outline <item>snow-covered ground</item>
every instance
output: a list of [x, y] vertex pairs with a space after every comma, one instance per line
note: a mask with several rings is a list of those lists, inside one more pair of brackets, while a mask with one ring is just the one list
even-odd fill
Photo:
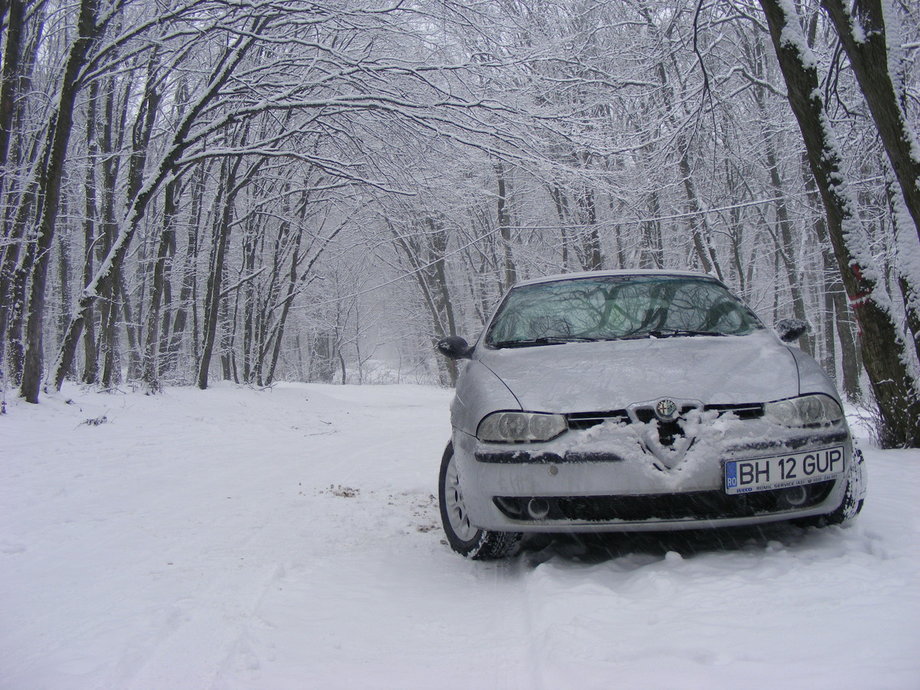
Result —
[[920, 451], [867, 451], [871, 489], [865, 511], [851, 528], [805, 529], [790, 527], [743, 533], [530, 541], [520, 556], [505, 563], [472, 563], [453, 554], [442, 540], [435, 497], [438, 462], [448, 435], [448, 391], [418, 386], [343, 387], [293, 384], [262, 391], [226, 386], [203, 391], [174, 388], [155, 398], [136, 393], [99, 394], [72, 387], [34, 407], [17, 401], [0, 421], [0, 689], [340, 688], [809, 688], [920, 688]]

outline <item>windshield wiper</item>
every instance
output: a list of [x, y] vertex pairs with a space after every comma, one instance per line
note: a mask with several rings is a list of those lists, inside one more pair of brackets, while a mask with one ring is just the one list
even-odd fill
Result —
[[561, 344], [575, 342], [594, 342], [605, 339], [600, 338], [577, 336], [545, 336], [540, 338], [501, 341], [489, 344], [495, 348], [507, 348], [537, 346]]
[[684, 329], [658, 329], [644, 332], [627, 334], [616, 337], [562, 336], [547, 336], [529, 339], [509, 340], [490, 343], [491, 347], [500, 349], [505, 348], [528, 347], [561, 344], [575, 342], [593, 342], [655, 338], [662, 338], [692, 336], [723, 336], [727, 334], [710, 331], [703, 331]]
[[666, 330], [654, 330], [648, 331], [647, 335], [651, 337], [660, 338], [687, 336], [722, 336], [726, 335], [725, 333], [709, 331], [705, 331], [681, 329], [668, 329]]

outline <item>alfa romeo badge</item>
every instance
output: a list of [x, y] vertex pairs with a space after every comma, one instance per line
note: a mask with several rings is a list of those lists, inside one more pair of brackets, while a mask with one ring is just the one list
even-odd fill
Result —
[[670, 399], [660, 399], [655, 406], [655, 412], [659, 420], [667, 422], [672, 421], [678, 416], [678, 408], [675, 402]]

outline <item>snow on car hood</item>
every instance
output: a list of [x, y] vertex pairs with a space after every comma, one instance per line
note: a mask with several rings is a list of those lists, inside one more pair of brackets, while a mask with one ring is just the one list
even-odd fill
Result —
[[567, 412], [616, 410], [640, 402], [669, 398], [700, 401], [705, 404], [726, 404], [762, 402], [799, 395], [799, 378], [794, 356], [768, 331], [762, 330], [746, 336], [703, 336], [561, 344], [492, 350], [478, 347], [477, 358], [505, 383], [525, 410]]

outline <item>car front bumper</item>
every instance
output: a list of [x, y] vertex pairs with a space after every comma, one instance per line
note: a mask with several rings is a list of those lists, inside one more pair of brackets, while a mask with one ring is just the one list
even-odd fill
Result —
[[[841, 504], [853, 455], [851, 439], [845, 427], [820, 430], [785, 430], [761, 420], [717, 424], [696, 438], [684, 454], [655, 446], [645, 425], [606, 425], [604, 429], [569, 431], [551, 442], [527, 444], [488, 444], [456, 429], [453, 436], [454, 452], [465, 503], [472, 525], [492, 531], [558, 532], [662, 531], [750, 525], [829, 514]], [[845, 459], [844, 472], [833, 479], [809, 485], [804, 489], [779, 489], [732, 496], [724, 492], [724, 465], [725, 461], [754, 459], [828, 448], [843, 447]]]

